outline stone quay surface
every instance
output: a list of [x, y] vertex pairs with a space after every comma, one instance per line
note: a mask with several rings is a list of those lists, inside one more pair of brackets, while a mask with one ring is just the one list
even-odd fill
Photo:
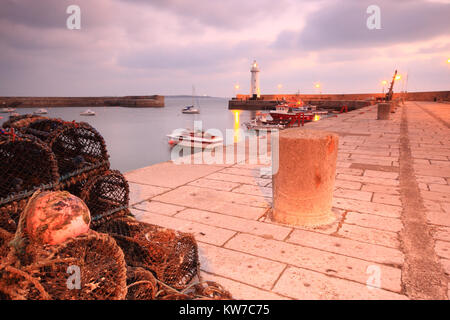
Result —
[[449, 299], [450, 257], [450, 104], [408, 101], [392, 114], [389, 121], [377, 121], [377, 106], [372, 106], [307, 124], [304, 128], [332, 131], [339, 135], [339, 146], [332, 209], [336, 219], [334, 223], [317, 228], [295, 227], [273, 222], [267, 217], [272, 201], [272, 179], [259, 171], [261, 166], [240, 162], [225, 165], [187, 164], [182, 165], [166, 162], [125, 173], [130, 184], [132, 211], [138, 220], [194, 234], [199, 246], [202, 278], [219, 282], [237, 299]]

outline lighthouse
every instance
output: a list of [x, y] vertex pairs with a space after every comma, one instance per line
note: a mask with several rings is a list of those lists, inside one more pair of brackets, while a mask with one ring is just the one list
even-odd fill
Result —
[[256, 60], [254, 60], [250, 71], [251, 71], [251, 76], [250, 95], [252, 99], [255, 99], [260, 97], [259, 77], [259, 71], [260, 71], [257, 63]]

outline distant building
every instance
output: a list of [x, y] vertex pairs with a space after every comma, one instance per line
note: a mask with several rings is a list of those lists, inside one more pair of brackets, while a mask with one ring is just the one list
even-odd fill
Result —
[[251, 70], [251, 78], [250, 95], [251, 99], [253, 99], [260, 98], [260, 94], [259, 77], [259, 72], [260, 70], [256, 61], [257, 60], [254, 60], [250, 72]]

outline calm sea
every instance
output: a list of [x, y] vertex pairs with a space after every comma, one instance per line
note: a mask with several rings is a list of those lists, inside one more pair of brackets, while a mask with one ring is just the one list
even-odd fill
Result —
[[[157, 163], [170, 160], [170, 150], [166, 135], [178, 128], [193, 128], [193, 121], [201, 120], [204, 130], [212, 128], [220, 129], [225, 138], [225, 129], [232, 129], [250, 119], [254, 114], [250, 111], [238, 111], [238, 117], [235, 111], [228, 110], [228, 100], [224, 98], [199, 97], [195, 102], [200, 108], [200, 114], [182, 114], [181, 110], [184, 106], [192, 104], [192, 97], [165, 97], [165, 108], [133, 108], [111, 107], [89, 107], [96, 112], [96, 116], [80, 116], [80, 112], [88, 109], [83, 107], [69, 108], [46, 108], [49, 112], [47, 116], [61, 118], [67, 121], [82, 121], [87, 122], [99, 131], [105, 139], [110, 157], [111, 168], [125, 172]], [[16, 112], [21, 114], [32, 113], [36, 109], [28, 108], [17, 108]], [[0, 112], [0, 124], [7, 120], [8, 114]]]

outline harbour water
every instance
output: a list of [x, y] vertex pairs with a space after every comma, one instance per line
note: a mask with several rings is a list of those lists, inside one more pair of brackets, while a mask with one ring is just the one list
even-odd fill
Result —
[[[165, 108], [134, 108], [112, 107], [90, 107], [88, 108], [96, 112], [96, 116], [80, 116], [80, 112], [85, 111], [88, 107], [60, 108], [47, 108], [49, 117], [56, 117], [68, 121], [86, 121], [99, 131], [105, 139], [110, 157], [111, 168], [125, 172], [157, 163], [170, 160], [170, 149], [166, 135], [178, 128], [193, 128], [194, 121], [202, 121], [203, 130], [214, 128], [220, 130], [223, 134], [225, 140], [225, 129], [235, 130], [237, 127], [244, 128], [239, 125], [248, 120], [254, 115], [254, 111], [228, 110], [228, 100], [224, 98], [202, 97], [196, 98], [194, 102], [200, 109], [200, 114], [182, 114], [181, 110], [184, 106], [192, 104], [192, 97], [182, 97], [165, 97]], [[36, 109], [30, 108], [17, 108], [16, 112], [20, 114], [32, 113]], [[9, 118], [8, 113], [2, 113], [0, 121], [0, 125]], [[229, 144], [234, 141], [224, 141]]]

